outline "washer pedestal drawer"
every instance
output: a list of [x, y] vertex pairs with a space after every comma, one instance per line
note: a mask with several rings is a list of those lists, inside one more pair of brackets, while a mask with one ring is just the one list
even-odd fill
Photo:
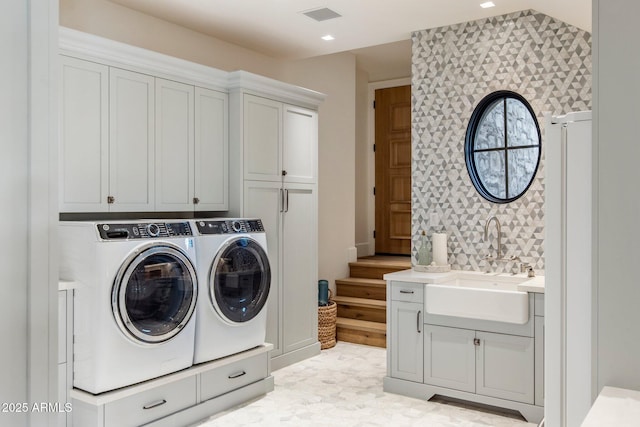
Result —
[[268, 366], [269, 362], [268, 353], [263, 353], [231, 363], [218, 369], [209, 371], [201, 375], [201, 400], [207, 400], [260, 380], [268, 376]]
[[120, 389], [95, 395], [76, 389], [71, 390], [72, 406], [71, 414], [74, 426], [87, 427], [117, 427], [136, 426], [173, 427], [179, 425], [189, 425], [222, 411], [265, 394], [273, 390], [274, 384], [273, 378], [270, 374], [270, 362], [269, 353], [273, 347], [270, 343], [221, 359], [193, 366], [188, 369]]

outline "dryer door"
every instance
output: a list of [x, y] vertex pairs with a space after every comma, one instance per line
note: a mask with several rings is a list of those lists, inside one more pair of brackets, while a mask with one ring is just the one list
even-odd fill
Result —
[[209, 296], [214, 307], [223, 320], [231, 324], [239, 324], [251, 320], [262, 310], [266, 303], [270, 288], [271, 274], [269, 261], [266, 252], [256, 240], [245, 236], [231, 239], [221, 246], [213, 262], [209, 276]]
[[195, 269], [185, 253], [179, 248], [166, 243], [145, 246], [133, 253], [122, 266], [116, 277], [112, 293], [112, 309], [116, 321], [125, 335], [134, 341], [146, 343], [162, 343], [180, 333], [191, 317], [195, 308], [197, 295], [197, 282]]

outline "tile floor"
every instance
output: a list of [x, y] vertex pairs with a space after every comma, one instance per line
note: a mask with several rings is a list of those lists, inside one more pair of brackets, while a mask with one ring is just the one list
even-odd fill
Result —
[[386, 373], [386, 349], [340, 342], [334, 348], [322, 351], [320, 355], [274, 372], [275, 390], [263, 397], [236, 408], [220, 413], [201, 423], [198, 427], [241, 426], [334, 426], [346, 427], [375, 426], [394, 427], [417, 426], [440, 427], [533, 427], [537, 425], [511, 417], [452, 404], [430, 402], [382, 392], [382, 380]]

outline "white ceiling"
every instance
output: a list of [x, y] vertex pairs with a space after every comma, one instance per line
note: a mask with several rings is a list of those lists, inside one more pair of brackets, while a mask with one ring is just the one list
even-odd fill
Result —
[[[113, 2], [244, 47], [281, 59], [298, 59], [380, 45], [409, 39], [412, 31], [427, 29], [528, 9], [533, 9], [591, 32], [591, 0], [493, 0], [497, 7], [481, 9], [479, 4], [486, 0], [110, 0]], [[328, 7], [343, 16], [318, 23], [300, 12]], [[336, 39], [328, 42], [320, 38], [329, 33]]]

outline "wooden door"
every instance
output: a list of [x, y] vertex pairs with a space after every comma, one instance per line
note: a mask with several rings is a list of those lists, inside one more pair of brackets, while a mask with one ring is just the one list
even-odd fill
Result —
[[409, 255], [411, 248], [411, 85], [403, 86], [376, 90], [375, 97], [375, 168], [376, 172], [375, 183], [375, 221], [376, 225], [375, 240], [375, 253], [398, 254]]

